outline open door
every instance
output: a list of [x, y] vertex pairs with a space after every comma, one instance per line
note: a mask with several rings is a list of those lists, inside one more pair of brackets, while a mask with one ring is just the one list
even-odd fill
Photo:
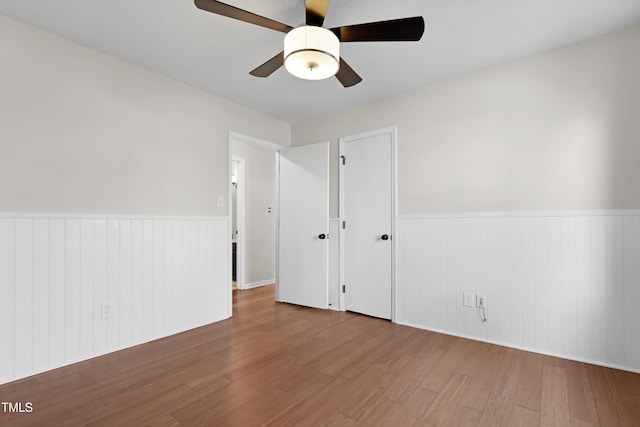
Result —
[[319, 308], [328, 308], [328, 275], [329, 183], [329, 143], [326, 142], [279, 150], [279, 215], [278, 238], [278, 270], [276, 298], [278, 301]]

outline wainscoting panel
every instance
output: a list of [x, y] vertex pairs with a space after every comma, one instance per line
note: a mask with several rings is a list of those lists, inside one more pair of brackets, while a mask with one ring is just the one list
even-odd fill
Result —
[[182, 331], [229, 317], [229, 254], [226, 218], [169, 218], [86, 216], [5, 216], [0, 217], [0, 335], [3, 341], [0, 356], [0, 384], [9, 381]]
[[[640, 320], [640, 212], [634, 211], [568, 212], [424, 216], [398, 218], [397, 322], [404, 324], [553, 355], [636, 371], [640, 371], [640, 335], [637, 330]], [[482, 321], [481, 309], [463, 307], [463, 291], [486, 296], [486, 322]]]

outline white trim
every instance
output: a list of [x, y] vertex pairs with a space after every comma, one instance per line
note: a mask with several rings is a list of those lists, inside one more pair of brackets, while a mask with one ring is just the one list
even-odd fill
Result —
[[206, 220], [228, 220], [229, 216], [183, 216], [161, 215], [129, 214], [103, 214], [89, 213], [85, 214], [79, 213], [26, 213], [0, 212], [0, 219], [22, 218], [27, 219], [106, 219], [137, 220], [142, 219], [165, 220], [199, 221]]
[[[238, 289], [245, 289], [245, 279], [246, 253], [245, 236], [246, 232], [245, 213], [246, 181], [245, 170], [245, 158], [232, 156], [232, 161], [238, 162], [237, 169], [236, 207], [236, 224], [238, 233], [236, 236], [236, 281]], [[236, 231], [232, 230], [232, 237]]]
[[341, 294], [340, 289], [340, 250], [341, 240], [340, 219], [331, 217], [329, 219], [329, 235], [332, 237], [327, 241], [329, 242], [328, 275], [328, 281], [329, 309], [336, 311], [340, 311], [340, 298]]
[[418, 214], [405, 214], [397, 215], [397, 219], [427, 219], [450, 218], [475, 218], [498, 217], [568, 217], [591, 216], [615, 216], [640, 215], [640, 209], [618, 209], [606, 210], [551, 210], [547, 211], [543, 210], [525, 211], [470, 212]]
[[[392, 220], [391, 229], [392, 242], [391, 257], [391, 275], [392, 279], [391, 290], [391, 321], [395, 323], [397, 310], [396, 304], [397, 298], [396, 256], [397, 246], [396, 232], [397, 210], [397, 126], [394, 126], [339, 138], [339, 171], [341, 170], [342, 163], [341, 159], [344, 154], [345, 148], [344, 144], [352, 140], [362, 139], [385, 134], [390, 134], [391, 138], [392, 150], [391, 166], [392, 210], [391, 216]], [[341, 289], [345, 281], [344, 238], [344, 229], [340, 226], [340, 287]], [[345, 220], [344, 203], [345, 192], [344, 185], [344, 174], [339, 172], [339, 219], [341, 222]], [[346, 307], [344, 294], [340, 288], [339, 310], [345, 311]]]
[[237, 132], [229, 131], [229, 141], [235, 139], [245, 143], [249, 144], [265, 149], [276, 152], [283, 148], [286, 148], [286, 146], [249, 136]]
[[345, 216], [344, 173], [342, 167], [343, 166], [342, 161], [345, 149], [344, 145], [345, 141], [343, 137], [339, 138], [338, 169], [338, 177], [339, 181], [338, 198], [339, 196], [338, 205], [339, 235], [339, 262], [338, 305], [335, 309], [339, 311], [346, 311], [345, 293], [342, 290], [346, 279], [344, 253], [345, 255], [345, 231], [342, 226]]
[[276, 229], [275, 262], [275, 294], [274, 299], [279, 302], [279, 238], [280, 216], [280, 154], [279, 150], [276, 156], [275, 154], [275, 172], [276, 198], [275, 203], [277, 207]]
[[[396, 233], [397, 225], [397, 219], [392, 220], [392, 272], [392, 316], [391, 321], [395, 323], [397, 319], [397, 285], [398, 281], [397, 274], [397, 251], [398, 241]], [[391, 132], [392, 142], [392, 157], [391, 161], [392, 173], [392, 218], [396, 218], [398, 210], [397, 193], [397, 126], [395, 126], [387, 129]]]
[[494, 340], [484, 339], [477, 337], [456, 333], [449, 331], [431, 328], [427, 328], [407, 322], [396, 322], [397, 324], [418, 329], [446, 335], [467, 339], [474, 341], [487, 343], [504, 347], [555, 357], [567, 360], [569, 360], [596, 365], [640, 374], [640, 369], [636, 369], [620, 365], [606, 363], [589, 359], [576, 357], [564, 354], [549, 352], [524, 346], [514, 345]]
[[228, 223], [227, 238], [228, 255], [227, 264], [229, 269], [228, 298], [228, 312], [232, 317], [233, 295], [232, 279], [233, 257], [232, 253], [233, 249], [233, 240], [232, 235], [233, 231], [232, 218], [232, 183], [231, 179], [233, 155], [233, 133], [229, 131], [227, 145], [227, 190], [227, 215], [229, 219]]
[[266, 280], [255, 282], [245, 284], [243, 289], [241, 290], [245, 290], [264, 286], [268, 285], [275, 284], [275, 278], [273, 279]]

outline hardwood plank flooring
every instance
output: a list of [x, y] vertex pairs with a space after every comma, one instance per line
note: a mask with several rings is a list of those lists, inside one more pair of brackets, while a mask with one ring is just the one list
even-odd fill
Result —
[[234, 318], [1, 386], [0, 401], [33, 405], [32, 413], [0, 413], [0, 426], [9, 426], [290, 426], [311, 425], [344, 426], [478, 425], [483, 426], [640, 426], [640, 375], [536, 354], [397, 325], [390, 322], [356, 314], [325, 311], [274, 302], [274, 287], [269, 286], [246, 291], [234, 291]]

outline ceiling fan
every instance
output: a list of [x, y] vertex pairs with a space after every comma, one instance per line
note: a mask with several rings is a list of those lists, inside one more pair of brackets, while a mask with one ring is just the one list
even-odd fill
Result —
[[425, 26], [423, 17], [404, 18], [339, 27], [328, 29], [322, 27], [330, 0], [305, 0], [306, 24], [296, 28], [215, 0], [195, 0], [196, 8], [285, 33], [284, 50], [250, 72], [251, 75], [258, 77], [267, 77], [283, 65], [292, 74], [297, 77], [310, 80], [317, 80], [335, 76], [344, 87], [351, 87], [363, 80], [339, 55], [340, 42], [409, 41], [417, 41], [421, 39]]

